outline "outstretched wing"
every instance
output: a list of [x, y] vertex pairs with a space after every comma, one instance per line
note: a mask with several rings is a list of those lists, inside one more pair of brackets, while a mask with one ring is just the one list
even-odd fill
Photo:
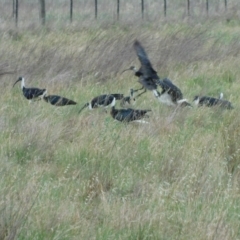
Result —
[[136, 40], [134, 43], [134, 48], [137, 54], [139, 60], [141, 64], [141, 66], [139, 70], [137, 71], [143, 74], [144, 78], [151, 78], [155, 80], [159, 79], [159, 78], [156, 71], [153, 69], [150, 61], [144, 49], [140, 43], [140, 42]]

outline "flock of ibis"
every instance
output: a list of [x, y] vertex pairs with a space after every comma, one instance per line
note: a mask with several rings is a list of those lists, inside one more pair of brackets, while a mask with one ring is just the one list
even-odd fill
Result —
[[[193, 107], [184, 97], [180, 89], [172, 83], [172, 81], [167, 78], [161, 79], [153, 68], [146, 52], [140, 42], [136, 40], [133, 45], [141, 65], [139, 69], [133, 66], [123, 71], [132, 70], [137, 78], [142, 87], [138, 89], [130, 89], [130, 95], [125, 97], [124, 94], [117, 93], [111, 94], [106, 94], [95, 97], [84, 105], [79, 111], [79, 113], [85, 108], [94, 109], [94, 108], [111, 106], [110, 114], [114, 119], [122, 122], [141, 121], [143, 118], [148, 116], [147, 113], [152, 110], [148, 109], [143, 110], [130, 108], [123, 108], [127, 105], [134, 103], [138, 97], [148, 91], [152, 91], [154, 96], [161, 102], [169, 106], [180, 107]], [[56, 95], [48, 95], [46, 89], [32, 88], [25, 88], [25, 81], [23, 77], [19, 77], [13, 86], [18, 82], [21, 82], [21, 87], [24, 97], [30, 101], [43, 100], [55, 106], [75, 105], [78, 104], [74, 101], [64, 97]], [[204, 106], [211, 107], [216, 106], [227, 109], [232, 109], [233, 107], [230, 101], [223, 100], [223, 94], [221, 93], [219, 98], [217, 98], [206, 96], [195, 96], [193, 100], [194, 104], [198, 106]], [[116, 100], [120, 100], [121, 109], [115, 109]], [[134, 93], [139, 91], [143, 89], [143, 91], [134, 97]], [[160, 86], [161, 92], [157, 91]]]

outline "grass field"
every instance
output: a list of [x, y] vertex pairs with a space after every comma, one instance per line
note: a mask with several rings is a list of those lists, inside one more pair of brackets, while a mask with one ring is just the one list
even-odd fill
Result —
[[[13, 70], [14, 74], [0, 76], [0, 239], [146, 239], [195, 239], [199, 240], [214, 239], [220, 240], [240, 239], [240, 104], [240, 21], [236, 14], [227, 21], [225, 17], [198, 21], [162, 21], [153, 23], [143, 22], [135, 24], [115, 23], [92, 24], [86, 27], [76, 25], [59, 27], [47, 26], [43, 28], [31, 26], [16, 29], [10, 24], [1, 22], [0, 47], [0, 73]], [[217, 97], [220, 92], [224, 92], [224, 98], [231, 101], [234, 107], [232, 111], [206, 108], [181, 109], [177, 111], [156, 101], [150, 91], [138, 99], [134, 107], [139, 109], [152, 108], [148, 124], [124, 124], [114, 121], [110, 115], [100, 110], [84, 110], [79, 116], [78, 111], [87, 101], [100, 94], [118, 92], [127, 95], [131, 87], [136, 88], [140, 87], [132, 73], [128, 72], [121, 74], [122, 70], [134, 64], [139, 67], [139, 62], [132, 46], [135, 39], [139, 40], [145, 48], [153, 65], [160, 77], [169, 77], [182, 91], [185, 96], [191, 103], [195, 95], [208, 95]], [[79, 104], [73, 106], [58, 108], [41, 101], [30, 104], [23, 96], [19, 85], [12, 86], [19, 76], [24, 76], [27, 86], [47, 88], [49, 94], [58, 94], [74, 100]]]

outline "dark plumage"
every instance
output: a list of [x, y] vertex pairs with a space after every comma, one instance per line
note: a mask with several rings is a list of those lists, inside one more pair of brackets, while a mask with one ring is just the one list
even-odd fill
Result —
[[183, 100], [183, 96], [181, 90], [171, 82], [172, 81], [167, 78], [162, 79], [164, 80], [159, 80], [157, 81], [158, 85], [162, 88], [162, 92], [160, 93], [155, 90], [154, 92], [153, 90], [154, 95], [158, 98], [159, 101], [166, 104], [170, 106], [191, 106], [191, 104], [186, 101], [188, 100], [184, 99]]
[[67, 98], [56, 95], [47, 95], [47, 91], [45, 91], [42, 97], [43, 97], [43, 101], [44, 100], [52, 105], [57, 106], [74, 105], [78, 104], [75, 101], [68, 99]]
[[146, 113], [152, 110], [139, 110], [130, 108], [126, 109], [116, 109], [114, 108], [116, 107], [112, 106], [110, 113], [113, 118], [119, 121], [125, 122], [136, 121], [134, 120], [139, 120], [147, 116]]
[[222, 100], [221, 98], [217, 98], [206, 96], [201, 96], [203, 97], [197, 96], [195, 96], [193, 102], [194, 100], [194, 103], [198, 106], [204, 106], [211, 107], [218, 106], [222, 108], [229, 109], [233, 109], [233, 107], [231, 103], [232, 102], [230, 102], [226, 100]]
[[159, 78], [156, 71], [154, 70], [148, 57], [144, 49], [140, 43], [140, 42], [136, 40], [134, 43], [134, 48], [137, 54], [139, 60], [141, 64], [141, 66], [138, 71], [134, 66], [132, 66], [128, 69], [124, 70], [123, 72], [128, 70], [132, 70], [135, 72], [135, 76], [139, 77], [139, 82], [142, 86], [143, 87], [134, 91], [136, 91], [144, 89], [144, 91], [138, 95], [136, 96], [139, 96], [146, 92], [146, 90], [151, 90], [149, 91], [155, 90], [157, 89], [157, 85], [156, 82]]
[[[145, 51], [139, 41], [135, 41], [134, 44], [134, 48], [136, 52], [141, 65], [140, 69], [138, 70], [133, 66], [132, 66], [128, 69], [124, 70], [124, 71], [128, 70], [132, 70], [135, 72], [135, 76], [139, 77], [139, 83], [141, 83], [142, 87], [142, 88], [133, 91], [136, 91], [144, 89], [144, 91], [136, 96], [137, 97], [141, 95], [146, 92], [147, 89], [153, 92], [156, 97], [162, 102], [168, 105], [177, 106], [175, 105], [186, 106], [190, 106], [192, 105], [188, 103], [186, 99], [183, 99], [183, 96], [181, 90], [173, 84], [170, 80], [166, 78], [162, 80], [161, 81], [157, 73], [153, 68]], [[158, 85], [162, 88], [162, 92], [160, 94], [157, 90]]]
[[24, 97], [29, 100], [31, 101], [32, 100], [40, 99], [40, 98], [46, 90], [47, 89], [31, 88], [26, 88], [25, 85], [25, 79], [23, 77], [19, 77], [17, 81], [14, 83], [13, 88], [17, 82], [21, 81], [21, 88], [23, 92]]
[[183, 99], [183, 96], [181, 90], [176, 86], [167, 78], [166, 78], [162, 80], [157, 81], [159, 82], [158, 83], [161, 87], [162, 88], [162, 92], [161, 94], [165, 93], [166, 91], [170, 95], [173, 102], [177, 102], [177, 100], [179, 100]]
[[89, 109], [91, 109], [101, 107], [106, 107], [110, 105], [113, 106], [115, 105], [115, 101], [123, 99], [124, 95], [122, 94], [103, 94], [105, 95], [101, 95], [94, 98], [89, 102], [84, 105], [79, 111], [79, 114], [84, 108], [89, 107]]
[[165, 78], [165, 79], [157, 81], [158, 85], [162, 88], [162, 92], [160, 94], [157, 90], [153, 90], [154, 94], [159, 100], [161, 102], [166, 104], [170, 106], [191, 106], [191, 104], [186, 101], [188, 100], [184, 99], [183, 100], [183, 95], [180, 89], [176, 86], [167, 78]]

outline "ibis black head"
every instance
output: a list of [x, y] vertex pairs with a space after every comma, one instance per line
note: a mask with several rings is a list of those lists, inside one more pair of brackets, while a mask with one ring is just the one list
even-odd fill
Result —
[[16, 83], [21, 81], [25, 79], [23, 77], [19, 77], [17, 81], [13, 84], [13, 88], [14, 87]]
[[193, 100], [194, 101], [198, 100], [200, 98], [198, 97], [200, 96], [196, 95]]

